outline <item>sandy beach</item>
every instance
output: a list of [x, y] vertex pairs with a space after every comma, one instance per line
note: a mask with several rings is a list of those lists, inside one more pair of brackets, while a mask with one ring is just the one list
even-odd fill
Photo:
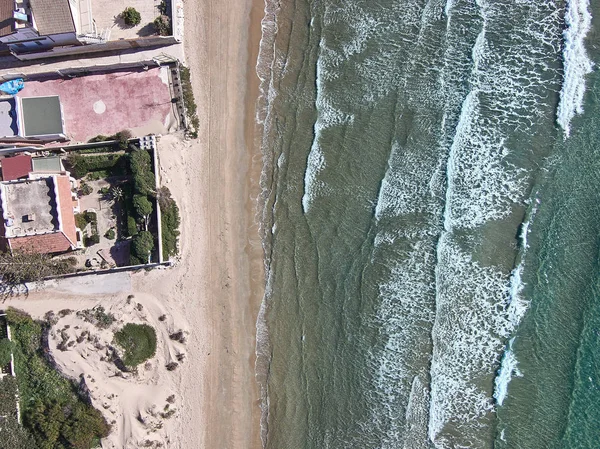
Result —
[[[255, 104], [259, 89], [255, 66], [261, 30], [260, 25], [264, 5], [261, 1], [241, 0], [234, 5], [214, 0], [187, 1], [185, 48], [187, 64], [190, 68], [200, 121], [199, 139], [186, 141], [180, 134], [163, 136], [159, 142], [160, 175], [162, 184], [169, 187], [180, 208], [182, 218], [180, 252], [174, 267], [135, 274], [130, 278], [96, 278], [94, 282], [113, 286], [106, 290], [69, 283], [8, 301], [3, 305], [23, 308], [38, 318], [48, 311], [88, 309], [99, 304], [118, 315], [119, 322], [148, 322], [158, 327], [159, 341], [156, 358], [138, 378], [115, 382], [110, 369], [89, 362], [90, 348], [85, 341], [56, 356], [58, 365], [75, 377], [82, 371], [95, 380], [91, 398], [108, 419], [115, 417], [108, 447], [134, 448], [151, 435], [144, 415], [151, 421], [156, 407], [174, 393], [176, 413], [150, 436], [170, 448], [190, 449], [203, 448], [261, 448], [259, 395], [254, 373], [256, 320], [264, 286], [262, 250], [255, 214], [261, 165], [260, 151], [255, 144]], [[57, 323], [55, 339], [60, 327], [84, 329], [70, 314]], [[163, 366], [181, 352], [186, 356], [176, 371], [167, 372]], [[173, 344], [167, 337], [174, 329], [186, 332], [186, 344]], [[130, 294], [143, 305], [142, 312], [125, 302]], [[165, 323], [157, 318], [163, 315], [169, 317]], [[110, 343], [100, 338], [95, 344]]]

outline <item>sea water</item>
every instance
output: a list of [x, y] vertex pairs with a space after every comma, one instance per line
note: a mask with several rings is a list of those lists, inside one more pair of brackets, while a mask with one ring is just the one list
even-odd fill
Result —
[[258, 68], [262, 96], [256, 119], [262, 127], [263, 173], [260, 212], [265, 254], [266, 292], [257, 323], [257, 376], [262, 392], [262, 435], [265, 448], [542, 448], [593, 447], [600, 436], [599, 382], [600, 304], [598, 269], [600, 222], [600, 81], [593, 70], [598, 55], [594, 14], [600, 5], [586, 0], [428, 0], [301, 0], [281, 2], [266, 1]]

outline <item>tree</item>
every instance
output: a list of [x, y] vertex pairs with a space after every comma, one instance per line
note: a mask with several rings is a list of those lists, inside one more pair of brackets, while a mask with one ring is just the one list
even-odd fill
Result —
[[147, 264], [149, 259], [150, 253], [154, 247], [154, 241], [153, 237], [151, 233], [147, 231], [140, 231], [137, 235], [133, 237], [131, 247], [131, 252], [133, 256]]
[[154, 173], [152, 167], [152, 161], [149, 153], [145, 150], [134, 150], [130, 155], [130, 165], [133, 176], [135, 189], [137, 193], [144, 195], [154, 195], [155, 193], [156, 183]]
[[141, 21], [141, 16], [139, 12], [134, 8], [132, 7], [127, 7], [120, 15], [123, 20], [124, 20], [125, 24], [129, 26], [133, 26], [138, 25]]
[[13, 342], [6, 338], [0, 340], [0, 367], [7, 365], [11, 360], [11, 356], [14, 346]]
[[148, 230], [149, 217], [153, 210], [153, 206], [146, 195], [135, 194], [133, 198], [133, 204], [137, 214], [144, 219], [145, 230]]

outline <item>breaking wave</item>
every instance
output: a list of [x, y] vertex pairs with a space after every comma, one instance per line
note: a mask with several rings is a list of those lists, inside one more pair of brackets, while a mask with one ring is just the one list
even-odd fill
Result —
[[564, 41], [563, 59], [564, 63], [564, 76], [557, 113], [557, 122], [564, 131], [566, 137], [570, 136], [570, 122], [575, 115], [583, 113], [583, 103], [585, 91], [585, 76], [592, 72], [593, 64], [587, 55], [585, 47], [585, 39], [591, 27], [592, 17], [589, 11], [589, 0], [572, 0], [567, 2], [565, 18], [566, 28], [563, 33]]

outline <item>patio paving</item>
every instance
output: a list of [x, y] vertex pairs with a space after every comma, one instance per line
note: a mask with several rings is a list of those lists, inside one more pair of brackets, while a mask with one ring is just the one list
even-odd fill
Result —
[[165, 134], [176, 121], [172, 114], [172, 106], [168, 80], [168, 67], [162, 67], [145, 70], [90, 75], [69, 79], [57, 79], [42, 81], [27, 81], [25, 87], [17, 96], [21, 97], [58, 95], [61, 102], [67, 137], [75, 142], [84, 142], [99, 134], [110, 135], [125, 129], [140, 130], [139, 135], [151, 132]]
[[[158, 6], [161, 4], [160, 0], [92, 0], [92, 13], [93, 19], [99, 32], [107, 29], [111, 30], [109, 40], [131, 39], [151, 35], [155, 35], [155, 30], [152, 23], [159, 14]], [[132, 7], [140, 13], [141, 19], [140, 24], [132, 27], [127, 26], [119, 16], [126, 7]]]

